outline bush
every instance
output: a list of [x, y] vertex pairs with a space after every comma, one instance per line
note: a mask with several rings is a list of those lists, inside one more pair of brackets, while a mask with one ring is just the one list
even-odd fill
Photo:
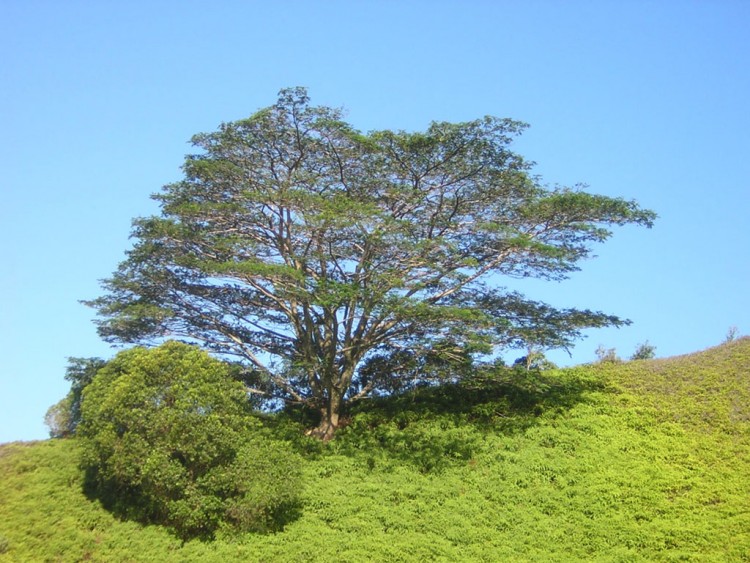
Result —
[[279, 442], [271, 440], [251, 412], [243, 385], [233, 378], [232, 367], [191, 346], [170, 342], [153, 349], [135, 348], [119, 354], [99, 371], [83, 393], [82, 418], [77, 431], [82, 443], [82, 462], [90, 491], [118, 514], [145, 522], [167, 524], [182, 538], [198, 537], [211, 538], [219, 528], [240, 531], [266, 531], [280, 528], [293, 516], [298, 502], [301, 478], [300, 460]]

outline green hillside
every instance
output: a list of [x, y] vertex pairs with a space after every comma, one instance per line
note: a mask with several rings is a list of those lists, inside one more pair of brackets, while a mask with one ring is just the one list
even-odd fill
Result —
[[528, 377], [509, 371], [502, 379], [430, 390], [362, 405], [336, 439], [325, 446], [298, 439], [297, 446], [305, 455], [304, 507], [299, 518], [279, 533], [183, 543], [162, 528], [119, 520], [83, 494], [75, 439], [1, 445], [0, 450], [0, 562], [71, 561], [290, 561], [750, 561], [750, 339], [744, 338], [703, 352], [675, 358], [577, 367]]

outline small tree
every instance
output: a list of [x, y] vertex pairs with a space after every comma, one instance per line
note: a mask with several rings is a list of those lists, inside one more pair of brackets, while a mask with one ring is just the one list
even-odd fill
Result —
[[733, 342], [737, 338], [739, 331], [738, 327], [733, 325], [728, 329], [724, 342], [726, 343]]
[[655, 353], [656, 347], [652, 345], [647, 341], [646, 342], [639, 344], [632, 356], [629, 358], [632, 360], [646, 360], [655, 358]]
[[599, 363], [619, 363], [622, 361], [617, 355], [615, 348], [606, 348], [600, 344], [595, 351], [596, 356]]
[[584, 309], [557, 309], [494, 285], [501, 277], [564, 280], [590, 252], [591, 244], [607, 240], [610, 226], [631, 223], [650, 226], [656, 215], [631, 201], [590, 194], [577, 187], [547, 189], [530, 172], [530, 165], [508, 147], [526, 125], [493, 116], [463, 123], [433, 122], [425, 132], [381, 131], [363, 134], [342, 120], [340, 110], [311, 106], [305, 89], [282, 90], [277, 103], [244, 120], [223, 124], [217, 132], [197, 135], [192, 139], [199, 152], [186, 158], [183, 180], [166, 186], [156, 197], [162, 205], [162, 215], [134, 221], [136, 245], [114, 275], [103, 284], [107, 294], [89, 303], [99, 310], [99, 333], [109, 341], [140, 342], [180, 336], [216, 352], [244, 359], [255, 375], [254, 393], [308, 405], [322, 414], [317, 436], [331, 438], [344, 405], [414, 373], [413, 369], [395, 370], [390, 377], [366, 377], [373, 362], [401, 366], [400, 358], [411, 357], [411, 365], [458, 361], [508, 346], [569, 347], [586, 327], [621, 326], [629, 321]]
[[44, 423], [49, 429], [50, 438], [62, 438], [70, 436], [74, 431], [75, 425], [71, 417], [72, 407], [72, 398], [70, 392], [66, 396], [57, 403], [51, 406], [46, 412], [44, 419]]
[[91, 382], [98, 371], [106, 365], [106, 361], [99, 358], [91, 358], [69, 357], [65, 377], [71, 384], [71, 388], [68, 394], [60, 401], [49, 408], [45, 416], [45, 423], [50, 429], [50, 436], [54, 438], [64, 437], [74, 435], [81, 418], [81, 401], [84, 388]]
[[194, 347], [173, 341], [154, 349], [137, 348], [120, 353], [104, 367], [84, 390], [79, 434], [89, 486], [118, 513], [143, 521], [167, 524], [182, 537], [210, 537], [221, 527], [243, 531], [264, 531], [278, 528], [293, 515], [300, 490], [300, 466], [296, 457], [279, 444], [263, 436], [258, 421], [250, 415], [243, 386], [233, 378], [232, 368]]

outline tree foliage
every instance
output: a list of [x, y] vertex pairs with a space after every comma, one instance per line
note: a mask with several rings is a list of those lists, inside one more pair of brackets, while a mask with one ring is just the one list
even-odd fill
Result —
[[117, 512], [139, 520], [169, 525], [182, 537], [210, 537], [220, 528], [248, 531], [275, 530], [294, 514], [300, 490], [300, 468], [298, 460], [281, 445], [262, 435], [259, 422], [250, 415], [243, 386], [233, 378], [230, 366], [191, 346], [175, 342], [169, 342], [156, 349], [136, 348], [120, 353], [103, 368], [85, 390], [79, 434], [89, 485], [96, 495]]
[[[501, 347], [534, 345], [544, 348], [569, 347], [584, 328], [622, 325], [627, 320], [586, 309], [558, 309], [498, 286], [502, 277], [564, 280], [590, 252], [592, 244], [608, 239], [610, 226], [631, 223], [650, 226], [656, 215], [631, 201], [590, 194], [577, 187], [548, 189], [530, 173], [530, 165], [509, 146], [526, 125], [513, 120], [488, 117], [462, 123], [434, 122], [424, 132], [380, 131], [363, 134], [344, 121], [338, 109], [311, 106], [304, 88], [282, 90], [276, 104], [243, 120], [222, 124], [217, 132], [196, 135], [192, 140], [198, 151], [185, 159], [183, 180], [167, 185], [155, 198], [161, 203], [161, 215], [134, 221], [135, 245], [113, 276], [104, 282], [105, 295], [89, 303], [99, 310], [99, 333], [109, 341], [139, 342], [177, 336], [197, 342], [214, 352], [238, 356], [253, 370], [255, 392], [312, 406], [321, 412], [320, 436], [330, 437], [344, 404], [409, 378], [420, 364], [462, 363]], [[387, 365], [391, 372], [375, 374], [375, 364]]]

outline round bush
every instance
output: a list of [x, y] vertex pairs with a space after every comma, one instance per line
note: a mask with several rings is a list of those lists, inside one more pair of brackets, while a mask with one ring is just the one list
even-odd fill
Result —
[[231, 366], [192, 346], [170, 341], [156, 349], [136, 348], [122, 352], [101, 369], [83, 394], [81, 422], [78, 429], [89, 487], [104, 503], [122, 516], [170, 526], [182, 537], [212, 537], [219, 528], [240, 531], [266, 531], [278, 529], [296, 513], [301, 477], [300, 460], [281, 443], [270, 439], [252, 413], [242, 384], [233, 377]]

